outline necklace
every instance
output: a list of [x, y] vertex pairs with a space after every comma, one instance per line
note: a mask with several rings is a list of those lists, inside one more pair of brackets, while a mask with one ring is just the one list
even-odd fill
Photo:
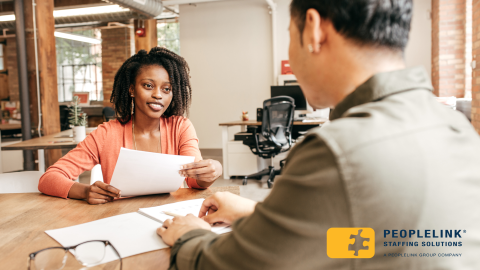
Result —
[[[134, 145], [135, 150], [137, 150], [135, 137], [134, 124], [134, 117], [132, 117], [132, 131], [133, 135]], [[157, 147], [157, 153], [161, 152], [160, 151], [159, 147], [160, 149], [161, 137], [161, 133], [159, 136], [159, 141]], [[160, 121], [159, 123], [159, 132], [160, 130]]]

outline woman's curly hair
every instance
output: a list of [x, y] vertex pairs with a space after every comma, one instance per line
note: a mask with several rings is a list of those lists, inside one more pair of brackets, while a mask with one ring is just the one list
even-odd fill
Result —
[[188, 110], [190, 105], [192, 92], [189, 79], [189, 67], [186, 61], [182, 57], [167, 49], [162, 47], [153, 47], [148, 54], [145, 50], [140, 50], [138, 53], [127, 59], [116, 73], [110, 102], [114, 103], [114, 108], [119, 122], [125, 124], [131, 120], [132, 100], [129, 91], [131, 85], [135, 85], [135, 80], [140, 69], [146, 66], [154, 65], [158, 65], [165, 68], [169, 76], [173, 97], [169, 106], [163, 115], [167, 117], [174, 115], [181, 116], [188, 114]]

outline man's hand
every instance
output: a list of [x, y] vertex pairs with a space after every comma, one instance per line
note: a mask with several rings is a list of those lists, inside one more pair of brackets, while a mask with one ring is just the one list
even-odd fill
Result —
[[161, 236], [163, 240], [167, 245], [172, 246], [178, 238], [179, 238], [184, 234], [192, 230], [199, 229], [211, 230], [211, 226], [206, 222], [199, 218], [191, 214], [186, 215], [188, 216], [182, 217], [174, 217], [176, 218], [166, 220], [163, 224], [163, 226], [157, 229], [157, 234]]
[[112, 202], [114, 198], [119, 198], [120, 196], [120, 190], [112, 186], [101, 181], [98, 181], [93, 184], [87, 188], [86, 193], [86, 198], [85, 196], [86, 201], [90, 204], [101, 204], [109, 202]]
[[210, 159], [206, 159], [208, 160], [203, 160], [183, 165], [179, 172], [181, 176], [188, 177], [196, 179], [198, 184], [203, 187], [208, 187], [213, 184], [213, 182], [221, 176], [222, 172], [222, 166], [219, 161]]
[[221, 222], [228, 224], [232, 224], [236, 219], [252, 214], [257, 203], [257, 202], [235, 195], [229, 192], [216, 192], [215, 194], [205, 199], [201, 207], [199, 214], [199, 218], [201, 218], [210, 224]]

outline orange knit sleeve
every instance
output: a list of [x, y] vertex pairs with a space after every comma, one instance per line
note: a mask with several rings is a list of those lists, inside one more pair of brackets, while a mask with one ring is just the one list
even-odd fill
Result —
[[[200, 152], [198, 144], [199, 141], [197, 137], [196, 132], [190, 120], [185, 117], [180, 127], [179, 153], [179, 155], [190, 156], [195, 156], [195, 162], [202, 160], [201, 152]], [[187, 177], [186, 180], [187, 186], [191, 188], [202, 189], [206, 189], [198, 185], [196, 179]]]
[[108, 125], [103, 124], [90, 134], [72, 150], [68, 152], [65, 156], [59, 159], [54, 165], [50, 166], [40, 179], [38, 187], [39, 191], [45, 194], [65, 198], [67, 198], [70, 189], [79, 175], [85, 171], [90, 170], [97, 164], [100, 162], [100, 156], [107, 133]]

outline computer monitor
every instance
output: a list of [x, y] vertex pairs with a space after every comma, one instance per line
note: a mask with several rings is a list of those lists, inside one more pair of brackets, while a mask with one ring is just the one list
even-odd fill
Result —
[[291, 85], [287, 86], [271, 86], [271, 97], [284, 96], [289, 96], [293, 98], [295, 103], [295, 110], [298, 111], [303, 110], [307, 110], [307, 102], [305, 97], [299, 85]]

